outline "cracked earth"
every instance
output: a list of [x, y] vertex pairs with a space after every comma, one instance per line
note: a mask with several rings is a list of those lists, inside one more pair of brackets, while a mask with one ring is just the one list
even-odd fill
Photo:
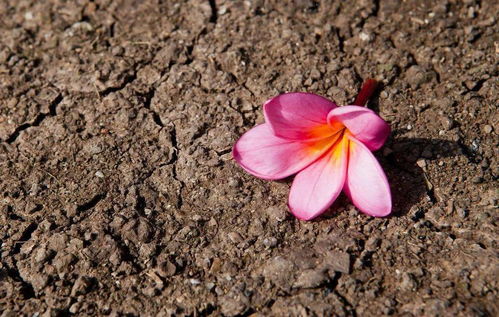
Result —
[[[364, 316], [385, 315], [424, 316], [498, 316], [498, 275], [497, 238], [498, 115], [497, 108], [499, 34], [497, 1], [455, 0], [268, 1], [52, 0], [0, 0], [0, 316], [125, 315], [204, 316]], [[343, 196], [323, 217], [311, 222], [301, 222], [289, 215], [286, 204], [291, 179], [276, 182], [262, 181], [247, 174], [232, 161], [231, 147], [240, 135], [264, 119], [261, 106], [266, 99], [287, 91], [306, 91], [323, 95], [342, 105], [352, 102], [364, 78], [377, 78], [384, 84], [369, 105], [391, 124], [393, 132], [386, 145], [376, 153], [392, 185], [395, 215], [377, 220], [359, 213]]]

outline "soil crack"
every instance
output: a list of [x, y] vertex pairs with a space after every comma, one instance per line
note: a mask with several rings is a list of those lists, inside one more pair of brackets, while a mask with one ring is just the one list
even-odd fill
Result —
[[142, 95], [145, 99], [144, 103], [144, 107], [151, 112], [153, 120], [158, 126], [163, 127], [164, 127], [164, 125], [159, 114], [155, 111], [151, 109], [151, 102], [155, 95], [156, 91], [155, 87], [146, 93]]
[[218, 18], [218, 12], [216, 4], [216, 0], [209, 0], [209, 4], [211, 9], [211, 15], [209, 21], [210, 22], [215, 24], [216, 25]]
[[[35, 298], [35, 292], [32, 284], [24, 280], [21, 275], [17, 267], [17, 262], [14, 257], [12, 262], [14, 262], [12, 267], [3, 262], [2, 261], [2, 265], [5, 269], [7, 275], [11, 277], [12, 279], [21, 283], [20, 292], [25, 299]], [[10, 254], [12, 256], [19, 253], [23, 244], [30, 239], [33, 233], [38, 227], [37, 223], [33, 222], [26, 227], [18, 241], [16, 241], [14, 246]]]
[[38, 126], [39, 126], [46, 117], [51, 116], [56, 116], [56, 109], [58, 105], [62, 102], [63, 98], [61, 94], [59, 94], [56, 98], [49, 106], [49, 112], [47, 113], [42, 113], [36, 116], [35, 120], [33, 122], [29, 123], [25, 123], [16, 128], [12, 134], [7, 138], [5, 142], [9, 144], [11, 144], [16, 141], [21, 132], [31, 127]]
[[180, 184], [178, 199], [177, 208], [180, 209], [182, 208], [183, 204], [182, 192], [185, 186], [184, 182], [178, 178], [176, 161], [177, 163], [178, 159], [178, 151], [179, 153], [177, 135], [176, 131], [176, 127], [173, 123], [173, 127], [171, 135], [171, 139], [172, 145], [174, 149], [171, 161], [170, 160], [169, 164], [173, 164], [172, 175], [174, 179], [178, 181]]
[[100, 95], [101, 97], [105, 97], [110, 94], [114, 92], [120, 91], [120, 90], [124, 89], [127, 85], [131, 83], [137, 78], [137, 74], [135, 72], [134, 74], [126, 76], [122, 84], [117, 87], [110, 87], [101, 92]]
[[343, 305], [346, 310], [348, 310], [350, 316], [356, 316], [356, 313], [353, 305], [341, 294], [339, 292], [336, 288], [338, 284], [338, 282], [342, 275], [342, 273], [338, 272], [337, 272], [333, 278], [328, 282], [326, 286], [326, 290], [330, 293], [334, 294], [339, 300]]
[[127, 244], [120, 234], [116, 234], [110, 231], [105, 232], [115, 241], [121, 253], [123, 260], [124, 261], [129, 262], [135, 270], [137, 272], [143, 271], [141, 266], [135, 259], [137, 258], [136, 253], [134, 254], [131, 249]]
[[17, 240], [11, 253], [12, 255], [17, 254], [20, 252], [23, 243], [27, 241], [32, 238], [31, 237], [32, 233], [36, 230], [38, 226], [37, 224], [33, 222], [34, 223], [29, 224], [27, 228], [24, 231], [18, 241]]
[[17, 281], [21, 283], [20, 294], [22, 294], [24, 298], [24, 299], [28, 299], [36, 297], [35, 296], [35, 292], [33, 287], [32, 284], [24, 280], [21, 276], [17, 267], [11, 267], [4, 262], [2, 262], [2, 265], [6, 270], [7, 275], [11, 277], [14, 281]]
[[87, 202], [77, 206], [76, 210], [79, 212], [86, 211], [96, 206], [101, 200], [105, 198], [107, 194], [105, 193], [101, 194], [99, 194], [95, 195], [92, 199]]
[[229, 148], [227, 149], [222, 150], [218, 151], [214, 151], [216, 152], [218, 156], [221, 156], [232, 152], [232, 148]]

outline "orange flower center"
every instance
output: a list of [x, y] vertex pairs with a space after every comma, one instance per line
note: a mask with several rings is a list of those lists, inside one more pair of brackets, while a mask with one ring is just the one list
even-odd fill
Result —
[[323, 152], [325, 149], [334, 148], [335, 156], [337, 151], [339, 156], [342, 147], [338, 145], [346, 139], [346, 134], [349, 133], [347, 128], [343, 124], [339, 122], [333, 122], [332, 124], [328, 124], [322, 125], [313, 129], [310, 134], [319, 139], [316, 141], [312, 141], [309, 145], [310, 150], [312, 153]]

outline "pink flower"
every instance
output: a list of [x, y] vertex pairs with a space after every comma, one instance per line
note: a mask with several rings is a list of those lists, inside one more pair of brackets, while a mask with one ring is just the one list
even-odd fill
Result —
[[286, 93], [268, 100], [264, 105], [265, 123], [258, 125], [247, 132], [234, 144], [233, 157], [247, 172], [259, 178], [272, 180], [284, 178], [297, 173], [290, 190], [288, 205], [292, 213], [299, 219], [308, 220], [315, 218], [328, 209], [343, 190], [357, 208], [368, 215], [379, 217], [389, 215], [392, 207], [390, 189], [387, 179], [381, 167], [371, 152], [380, 148], [384, 143], [390, 132], [390, 126], [370, 109], [357, 105], [363, 105], [373, 90], [373, 83], [365, 83], [354, 105], [338, 107], [335, 103], [323, 97], [308, 93]]

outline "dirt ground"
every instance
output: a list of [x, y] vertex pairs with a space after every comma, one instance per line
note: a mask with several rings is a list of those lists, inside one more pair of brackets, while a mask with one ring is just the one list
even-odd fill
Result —
[[[494, 0], [456, 0], [262, 1], [0, 0], [0, 306], [1, 316], [127, 315], [200, 316], [362, 316], [385, 315], [410, 316], [495, 316], [499, 315], [498, 287], [498, 121], [499, 2]], [[286, 205], [291, 179], [275, 182], [259, 180], [243, 171], [231, 158], [231, 147], [241, 134], [263, 120], [261, 104], [278, 93], [303, 90], [323, 95], [343, 105], [352, 102], [364, 78], [377, 77], [384, 85], [369, 105], [391, 124], [393, 132], [385, 147], [376, 153], [393, 187], [394, 215], [380, 220], [361, 214], [343, 196], [323, 218], [303, 223], [290, 215]]]

